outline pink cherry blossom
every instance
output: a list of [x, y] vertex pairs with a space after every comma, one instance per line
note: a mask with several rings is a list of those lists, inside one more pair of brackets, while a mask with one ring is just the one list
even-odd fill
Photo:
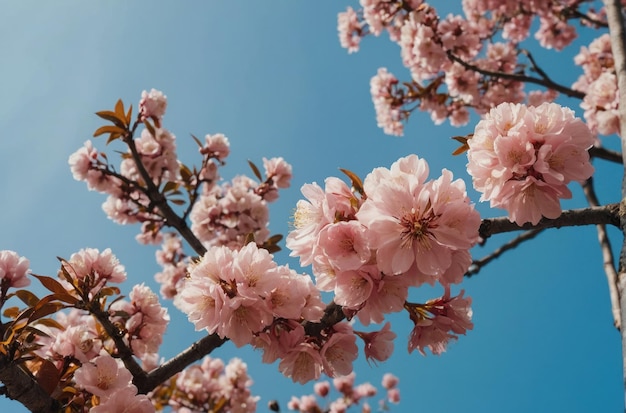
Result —
[[588, 178], [593, 172], [587, 151], [595, 141], [590, 131], [580, 119], [575, 117], [571, 110], [554, 103], [544, 103], [536, 107], [518, 104], [504, 103], [492, 109], [486, 117], [477, 124], [473, 137], [468, 142], [468, 172], [472, 175], [474, 187], [481, 193], [481, 201], [489, 200], [492, 207], [505, 208], [509, 213], [510, 219], [521, 225], [526, 222], [537, 223], [542, 217], [555, 218], [561, 214], [560, 199], [572, 197], [566, 185], [573, 180], [581, 182]]
[[368, 332], [370, 333], [362, 332], [355, 332], [364, 342], [365, 346], [364, 350], [367, 361], [373, 360], [376, 361], [385, 361], [390, 357], [393, 352], [394, 346], [393, 340], [396, 338], [396, 334], [390, 330], [390, 324], [388, 321], [380, 331]]
[[159, 127], [166, 110], [167, 104], [166, 96], [162, 92], [152, 88], [150, 92], [144, 90], [139, 104], [139, 110], [142, 121], [143, 120], [150, 118], [154, 121], [156, 126]]
[[2, 250], [0, 253], [0, 279], [3, 292], [3, 295], [7, 288], [18, 288], [27, 286], [30, 284], [30, 280], [27, 276], [29, 269], [30, 261], [24, 257], [20, 257], [16, 252], [8, 250]]
[[290, 350], [288, 352], [279, 364], [279, 369], [285, 376], [289, 377], [295, 382], [303, 384], [319, 378], [322, 370], [323, 362], [318, 350], [309, 343], [302, 342]]
[[230, 154], [230, 144], [228, 139], [225, 135], [221, 134], [208, 135], [208, 133], [205, 137], [205, 145], [199, 149], [200, 153], [216, 159], [221, 162]]
[[105, 401], [94, 407], [90, 411], [90, 413], [108, 413], [112, 412], [121, 413], [152, 413], [156, 411], [149, 398], [143, 394], [137, 394], [137, 390], [134, 386], [130, 386], [116, 392], [115, 396], [107, 398]]
[[395, 388], [398, 385], [399, 381], [398, 377], [390, 373], [385, 373], [383, 376], [382, 382], [381, 383], [384, 388], [388, 390]]
[[330, 377], [334, 377], [340, 375], [346, 375], [351, 373], [353, 369], [352, 364], [358, 355], [358, 349], [355, 342], [356, 338], [351, 326], [347, 323], [343, 322], [335, 325], [331, 336], [321, 348], [320, 355], [322, 357], [324, 372]]
[[101, 355], [86, 363], [76, 370], [74, 376], [77, 386], [84, 389], [93, 394], [105, 399], [117, 393], [132, 384], [132, 375], [124, 366], [121, 360], [116, 360], [108, 354]]
[[[428, 170], [426, 162], [415, 155], [411, 155], [393, 164], [389, 173], [394, 180], [380, 180], [380, 176], [369, 174], [364, 183], [368, 197], [357, 214], [357, 218], [368, 228], [371, 234], [372, 245], [376, 250], [376, 263], [383, 273], [390, 275], [400, 274], [408, 271], [415, 262], [420, 272], [431, 275], [442, 275], [452, 264], [452, 252], [456, 250], [468, 250], [477, 242], [480, 218], [467, 197], [464, 184], [461, 180], [452, 181], [452, 174], [444, 169], [442, 177], [436, 180], [424, 183]], [[408, 171], [418, 171], [418, 175], [413, 174]]]
[[341, 47], [348, 49], [348, 53], [352, 53], [358, 51], [361, 38], [362, 24], [359, 20], [356, 13], [352, 7], [348, 7], [346, 11], [338, 14], [338, 33]]

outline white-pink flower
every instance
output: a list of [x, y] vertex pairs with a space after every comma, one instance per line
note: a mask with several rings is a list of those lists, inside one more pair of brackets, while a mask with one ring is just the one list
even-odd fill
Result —
[[92, 361], [83, 363], [81, 367], [75, 371], [74, 378], [78, 387], [82, 388], [95, 395], [105, 399], [130, 386], [132, 382], [132, 375], [124, 366], [120, 359], [115, 359], [108, 354], [104, 354], [93, 359]]
[[491, 206], [503, 208], [509, 212], [510, 219], [520, 225], [529, 222], [536, 224], [542, 217], [555, 218], [561, 214], [560, 199], [572, 197], [567, 185], [571, 181], [582, 182], [593, 174], [587, 151], [595, 141], [589, 129], [571, 110], [554, 103], [544, 103], [536, 107], [509, 103], [503, 103], [494, 108], [477, 124], [473, 137], [469, 139], [468, 164], [467, 169], [472, 177], [475, 189], [482, 193], [481, 201], [490, 201]]
[[7, 288], [11, 287], [16, 288], [28, 286], [30, 283], [30, 279], [26, 277], [29, 272], [29, 260], [24, 257], [20, 257], [16, 252], [8, 250], [2, 250], [0, 253], [0, 280], [3, 288]]
[[144, 90], [139, 104], [139, 110], [142, 120], [150, 118], [154, 121], [156, 126], [160, 127], [161, 120], [165, 113], [167, 105], [167, 98], [162, 92], [152, 88], [150, 92]]
[[443, 169], [441, 177], [434, 181], [425, 182], [428, 172], [427, 162], [414, 154], [396, 161], [389, 170], [379, 168], [365, 178], [364, 187], [368, 197], [357, 213], [358, 220], [369, 229], [371, 246], [376, 249], [376, 262], [381, 271], [388, 275], [402, 274], [408, 271], [415, 262], [420, 273], [428, 275], [441, 276], [453, 263], [453, 251], [470, 249], [477, 241], [480, 218], [466, 194], [464, 183], [460, 180], [452, 181], [452, 173]]

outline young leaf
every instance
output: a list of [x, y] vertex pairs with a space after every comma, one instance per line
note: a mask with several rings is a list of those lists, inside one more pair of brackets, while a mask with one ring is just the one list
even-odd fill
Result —
[[119, 119], [123, 120], [125, 124], [125, 126], [128, 126], [128, 122], [126, 122], [126, 116], [124, 107], [123, 103], [121, 99], [118, 99], [115, 106], [115, 113], [118, 118]]
[[125, 129], [123, 129], [117, 126], [111, 125], [107, 125], [100, 127], [94, 132], [93, 136], [96, 137], [106, 133], [110, 133], [112, 135], [120, 135], [125, 133]]
[[191, 135], [192, 137], [199, 147], [202, 148], [203, 146], [201, 142], [197, 137], [192, 134]]
[[132, 114], [132, 104], [131, 104], [126, 114], [126, 124], [130, 126]]
[[143, 122], [145, 126], [153, 137], [156, 138], [156, 132], [154, 126], [150, 123], [151, 122], [147, 119], [143, 121]]
[[365, 195], [365, 192], [363, 188], [363, 184], [361, 180], [357, 175], [350, 171], [346, 169], [340, 168], [340, 172], [341, 171], [350, 178], [353, 189], [362, 195]]
[[33, 276], [37, 278], [45, 288], [54, 293], [61, 294], [68, 294], [67, 290], [60, 283], [54, 279], [50, 277], [45, 276], [41, 276], [33, 274]]
[[262, 175], [257, 167], [252, 161], [248, 160], [248, 164], [249, 164], [254, 174], [257, 178], [259, 181], [263, 181]]
[[16, 296], [29, 307], [33, 307], [39, 302], [39, 298], [34, 294], [31, 292], [27, 290], [19, 290], [15, 292]]
[[119, 118], [118, 117], [116, 113], [111, 111], [98, 111], [100, 112], [96, 112], [96, 115], [115, 124], [117, 126], [124, 129], [126, 126], [125, 117]]

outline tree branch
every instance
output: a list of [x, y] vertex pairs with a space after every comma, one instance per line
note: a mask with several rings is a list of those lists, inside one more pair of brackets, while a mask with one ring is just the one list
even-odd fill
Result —
[[184, 219], [177, 215], [168, 204], [167, 199], [159, 190], [142, 163], [141, 158], [137, 150], [132, 134], [129, 134], [124, 140], [131, 152], [134, 161], [143, 180], [145, 181], [147, 189], [147, 195], [149, 198], [159, 210], [165, 219], [165, 224], [176, 229], [179, 233], [188, 243], [198, 255], [202, 256], [207, 250], [191, 230]]
[[593, 157], [606, 160], [620, 164], [624, 163], [623, 162], [622, 154], [619, 152], [607, 149], [602, 147], [598, 147], [592, 146], [588, 151], [591, 157]]
[[543, 228], [539, 229], [533, 229], [526, 231], [510, 241], [504, 244], [488, 255], [478, 260], [474, 260], [465, 274], [466, 277], [471, 277], [476, 274], [486, 265], [501, 255], [505, 252], [514, 248], [526, 241], [534, 238], [545, 229]]
[[[607, 278], [614, 324], [617, 329], [621, 329], [621, 320], [619, 296], [617, 281], [618, 277], [614, 262], [614, 258], [610, 241], [608, 237], [605, 225], [600, 224], [596, 226], [603, 259], [603, 267]], [[592, 178], [589, 178], [583, 186], [584, 193], [588, 201], [591, 206], [598, 206], [599, 202], [593, 186]]]
[[162, 383], [176, 374], [192, 363], [199, 360], [213, 351], [227, 341], [227, 339], [222, 339], [215, 333], [205, 337], [194, 343], [190, 347], [152, 371], [140, 380], [134, 382], [138, 389], [138, 393], [145, 394], [152, 390]]
[[460, 64], [465, 68], [483, 75], [486, 76], [517, 81], [521, 82], [537, 84], [557, 91], [567, 96], [580, 99], [584, 99], [585, 93], [577, 91], [557, 83], [548, 78], [547, 75], [541, 78], [537, 78], [521, 74], [499, 72], [491, 71], [479, 68], [479, 67], [466, 62], [449, 51], [447, 51], [447, 54], [450, 59]]
[[0, 357], [0, 380], [4, 385], [4, 393], [8, 398], [19, 401], [23, 405], [32, 412], [51, 413], [55, 413], [59, 411], [61, 407], [58, 402], [47, 394], [32, 375], [24, 369], [19, 366], [16, 361], [7, 359], [6, 357]]
[[479, 231], [480, 236], [484, 240], [495, 234], [510, 232], [520, 230], [526, 230], [588, 225], [607, 224], [613, 225], [619, 227], [619, 204], [608, 204], [608, 205], [597, 207], [593, 207], [563, 211], [561, 215], [555, 219], [542, 218], [536, 226], [529, 223], [520, 226], [505, 217], [486, 219], [482, 221]]

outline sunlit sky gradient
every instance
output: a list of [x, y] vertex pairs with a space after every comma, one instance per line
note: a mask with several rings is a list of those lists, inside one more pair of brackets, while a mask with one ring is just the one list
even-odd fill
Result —
[[[412, 117], [403, 138], [386, 137], [376, 126], [368, 83], [380, 65], [405, 78], [409, 75], [400, 62], [399, 49], [385, 37], [366, 39], [361, 52], [349, 56], [337, 41], [336, 16], [349, 2], [314, 1], [162, 2], [136, 1], [87, 2], [59, 0], [54, 2], [1, 1], [0, 50], [2, 61], [0, 81], [0, 192], [2, 196], [0, 248], [14, 250], [30, 259], [34, 273], [54, 275], [58, 267], [56, 256], [67, 257], [84, 247], [111, 248], [126, 267], [130, 281], [121, 287], [127, 293], [133, 284], [144, 282], [156, 290], [154, 248], [138, 245], [133, 238], [139, 227], [121, 227], [109, 221], [99, 207], [105, 198], [72, 179], [66, 158], [84, 143], [102, 122], [93, 112], [111, 108], [119, 97], [136, 107], [141, 91], [155, 87], [165, 92], [170, 104], [163, 124], [177, 136], [180, 156], [189, 164], [200, 162], [191, 135], [223, 133], [230, 138], [232, 154], [221, 174], [228, 180], [238, 173], [249, 174], [248, 159], [260, 164], [262, 157], [282, 156], [294, 165], [293, 184], [272, 207], [271, 233], [285, 233], [302, 184], [340, 175], [339, 166], [363, 176], [376, 166], [385, 166], [412, 152], [428, 160], [433, 177], [445, 166], [468, 182], [464, 158], [450, 155], [457, 145], [450, 137], [470, 133], [473, 128], [434, 127], [426, 114]], [[553, 229], [498, 260], [461, 285], [473, 299], [475, 329], [455, 343], [441, 356], [407, 355], [406, 346], [411, 324], [404, 313], [390, 318], [397, 333], [396, 352], [388, 362], [372, 367], [361, 359], [356, 365], [357, 382], [370, 381], [377, 386], [387, 370], [399, 375], [402, 402], [393, 412], [556, 412], [620, 411], [623, 407], [620, 340], [612, 324], [607, 288], [594, 227]], [[244, 359], [255, 382], [252, 391], [262, 397], [258, 411], [266, 411], [267, 401], [278, 398], [284, 410], [291, 395], [312, 393], [312, 385], [294, 385], [277, 371], [277, 365], [262, 365], [260, 353], [226, 344], [211, 355], [228, 360], [235, 355]], [[172, 319], [161, 354], [168, 359], [201, 336], [171, 304], [167, 302]], [[569, 85], [580, 72], [570, 66], [578, 47], [568, 54], [538, 53], [539, 60], [555, 78], [567, 72]], [[601, 201], [619, 201], [619, 166], [598, 163]], [[473, 253], [478, 258], [511, 237], [499, 235]], [[19, 404], [0, 397], [0, 411], [25, 411]], [[564, 204], [568, 207], [585, 207], [579, 188], [574, 188], [575, 199]], [[412, 298], [424, 300], [440, 294], [442, 290], [417, 291]], [[276, 259], [297, 268], [297, 262], [282, 252]], [[503, 215], [480, 204], [479, 209], [484, 216]], [[605, 141], [614, 148], [618, 139], [610, 137]], [[477, 193], [469, 191], [473, 201], [478, 202]], [[105, 141], [95, 142], [102, 149]]]

